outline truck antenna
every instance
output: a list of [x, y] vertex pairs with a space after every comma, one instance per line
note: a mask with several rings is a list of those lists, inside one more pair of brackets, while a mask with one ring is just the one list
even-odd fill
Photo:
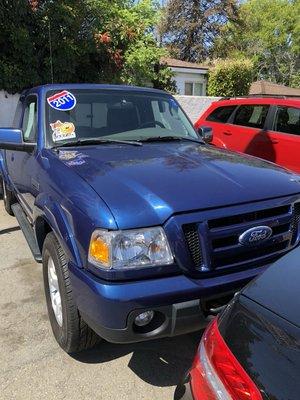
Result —
[[52, 85], [54, 82], [53, 63], [52, 46], [51, 30], [51, 26], [50, 19], [48, 19], [48, 23], [49, 41], [50, 59], [50, 65], [51, 79]]

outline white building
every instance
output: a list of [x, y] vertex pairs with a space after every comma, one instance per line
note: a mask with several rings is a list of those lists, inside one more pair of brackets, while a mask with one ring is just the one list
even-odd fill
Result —
[[170, 58], [163, 58], [161, 63], [168, 65], [174, 73], [174, 79], [175, 79], [179, 95], [200, 96], [206, 96], [207, 81], [208, 67], [198, 64], [179, 60]]

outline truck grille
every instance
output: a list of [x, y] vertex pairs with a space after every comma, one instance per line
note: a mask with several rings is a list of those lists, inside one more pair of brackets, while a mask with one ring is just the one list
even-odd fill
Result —
[[[183, 230], [191, 257], [197, 269], [204, 267], [209, 270], [233, 268], [233, 267], [257, 265], [261, 262], [270, 262], [284, 252], [288, 250], [294, 246], [298, 239], [298, 230], [300, 219], [300, 203], [296, 203], [292, 205], [286, 205], [269, 209], [262, 210], [210, 220], [206, 222], [183, 225]], [[261, 225], [272, 227], [273, 232], [272, 236], [267, 240], [254, 246], [248, 247], [239, 243], [239, 236], [248, 229]], [[204, 224], [207, 235], [207, 240], [201, 249], [199, 235], [199, 226]], [[206, 261], [208, 265], [204, 265], [204, 258]], [[202, 256], [205, 252], [206, 257]]]
[[185, 224], [187, 225], [183, 225], [183, 229], [184, 233], [187, 243], [189, 251], [196, 268], [200, 268], [202, 264], [202, 252], [199, 237], [197, 224]]

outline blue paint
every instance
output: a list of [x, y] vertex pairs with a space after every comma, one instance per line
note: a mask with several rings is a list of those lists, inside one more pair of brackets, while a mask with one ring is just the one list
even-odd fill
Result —
[[[104, 91], [109, 90], [140, 92], [166, 96], [170, 95], [151, 89], [120, 86], [81, 84], [65, 85], [47, 85], [32, 89], [23, 94], [36, 94], [38, 98], [38, 133], [36, 150], [31, 154], [13, 151], [3, 151], [0, 160], [1, 168], [35, 228], [43, 220], [48, 223], [61, 241], [69, 260], [69, 265], [75, 300], [80, 310], [98, 325], [114, 329], [124, 329], [129, 313], [134, 310], [169, 305], [180, 302], [195, 300], [239, 288], [267, 267], [270, 261], [266, 258], [245, 264], [228, 271], [213, 269], [211, 243], [215, 233], [208, 225], [208, 221], [290, 205], [300, 200], [300, 186], [293, 174], [270, 163], [251, 157], [244, 156], [209, 146], [184, 141], [144, 143], [142, 147], [118, 144], [101, 144], [57, 150], [50, 148], [46, 135], [47, 94], [50, 90], [56, 93], [79, 89]], [[164, 228], [175, 259], [174, 265], [132, 270], [100, 270], [88, 263], [87, 257], [91, 234], [97, 228], [112, 230], [159, 226]], [[189, 251], [182, 226], [196, 223], [202, 248], [202, 257], [206, 270], [197, 269]], [[18, 143], [19, 131], [0, 132], [0, 142], [11, 139]], [[299, 243], [299, 234], [296, 239], [285, 251], [292, 249]], [[243, 232], [249, 229], [247, 221], [241, 221]], [[233, 257], [237, 251], [228, 249], [228, 255]], [[73, 100], [62, 105], [67, 107], [74, 106]], [[32, 181], [40, 182], [38, 190], [32, 185]], [[170, 105], [177, 104], [176, 100], [169, 96]], [[278, 257], [283, 253], [278, 250], [273, 257]]]

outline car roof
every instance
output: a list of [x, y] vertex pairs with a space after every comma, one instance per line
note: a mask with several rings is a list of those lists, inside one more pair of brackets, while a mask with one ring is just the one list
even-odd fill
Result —
[[218, 101], [213, 102], [214, 107], [219, 106], [239, 105], [256, 104], [260, 104], [281, 105], [285, 105], [289, 106], [300, 107], [300, 97], [258, 97], [254, 96], [256, 97], [233, 98], [229, 98], [231, 99], [225, 98], [221, 99]]
[[300, 270], [300, 247], [298, 247], [277, 261], [262, 274], [248, 285], [242, 292], [243, 295], [251, 299], [257, 303], [273, 312], [297, 326], [300, 327]]
[[97, 90], [114, 90], [123, 91], [142, 92], [146, 92], [160, 94], [169, 94], [162, 90], [147, 87], [143, 87], [124, 85], [97, 84], [87, 83], [65, 83], [63, 84], [47, 84], [34, 87], [23, 91], [22, 96], [27, 95], [31, 93], [40, 93], [38, 94], [44, 93], [48, 91], [55, 90], [72, 90], [76, 89]]

